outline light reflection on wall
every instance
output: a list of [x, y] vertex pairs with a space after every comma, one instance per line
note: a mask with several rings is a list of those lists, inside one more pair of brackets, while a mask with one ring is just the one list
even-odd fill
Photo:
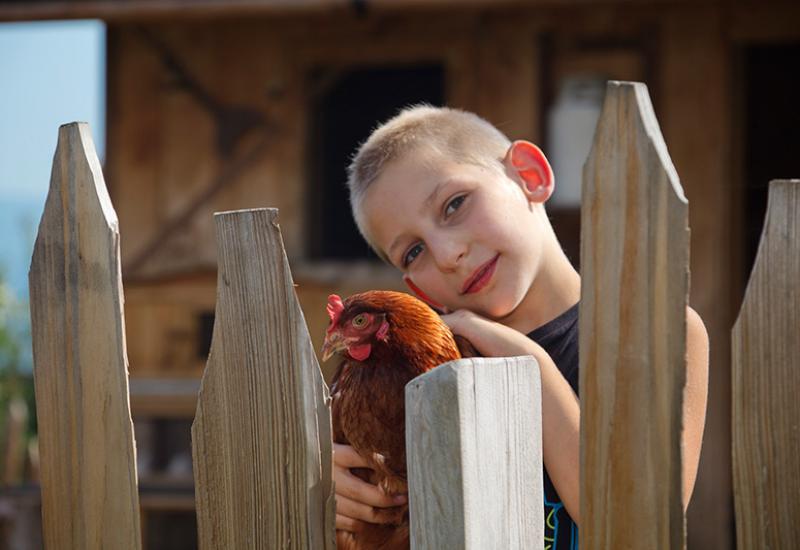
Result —
[[598, 75], [572, 75], [562, 81], [556, 100], [547, 115], [547, 140], [548, 148], [545, 152], [554, 170], [556, 186], [549, 204], [558, 208], [577, 208], [580, 204], [583, 166], [589, 153], [602, 105], [605, 90], [606, 78]]

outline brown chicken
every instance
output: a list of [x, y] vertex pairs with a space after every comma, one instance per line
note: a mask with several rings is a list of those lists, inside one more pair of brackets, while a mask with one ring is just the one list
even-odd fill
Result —
[[[449, 328], [429, 306], [408, 294], [389, 291], [371, 291], [351, 296], [344, 303], [339, 296], [330, 295], [327, 310], [331, 320], [322, 350], [324, 360], [341, 351], [343, 359], [334, 376], [331, 388], [333, 433], [335, 442], [350, 445], [368, 461], [371, 469], [353, 469], [354, 474], [378, 486], [386, 493], [392, 495], [407, 492], [405, 441], [405, 385], [414, 378], [444, 363], [455, 359], [477, 355], [466, 340], [459, 338], [458, 344]], [[409, 522], [408, 505], [385, 509], [375, 509], [379, 516], [389, 521], [385, 524], [369, 524], [368, 529], [357, 534], [337, 531], [337, 545], [340, 550], [409, 549]]]

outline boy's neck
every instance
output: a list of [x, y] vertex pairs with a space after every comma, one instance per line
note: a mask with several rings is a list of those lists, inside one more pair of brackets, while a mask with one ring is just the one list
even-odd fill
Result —
[[507, 318], [500, 322], [526, 334], [554, 319], [578, 302], [580, 298], [580, 276], [566, 257], [560, 247], [556, 247], [542, 257], [542, 265], [534, 283], [520, 306]]

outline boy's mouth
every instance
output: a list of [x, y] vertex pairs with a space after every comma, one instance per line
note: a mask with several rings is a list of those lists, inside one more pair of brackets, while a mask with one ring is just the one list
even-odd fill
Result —
[[477, 268], [473, 273], [465, 282], [462, 288], [461, 295], [478, 292], [489, 283], [495, 271], [499, 255], [498, 253], [494, 258]]

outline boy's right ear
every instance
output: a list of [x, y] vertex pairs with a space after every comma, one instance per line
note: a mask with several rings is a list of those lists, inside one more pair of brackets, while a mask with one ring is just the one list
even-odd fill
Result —
[[544, 154], [539, 147], [532, 143], [524, 140], [517, 140], [512, 143], [507, 152], [504, 162], [509, 170], [516, 175], [522, 186], [524, 192], [530, 202], [543, 203], [552, 195], [554, 188], [554, 178], [553, 171]]

